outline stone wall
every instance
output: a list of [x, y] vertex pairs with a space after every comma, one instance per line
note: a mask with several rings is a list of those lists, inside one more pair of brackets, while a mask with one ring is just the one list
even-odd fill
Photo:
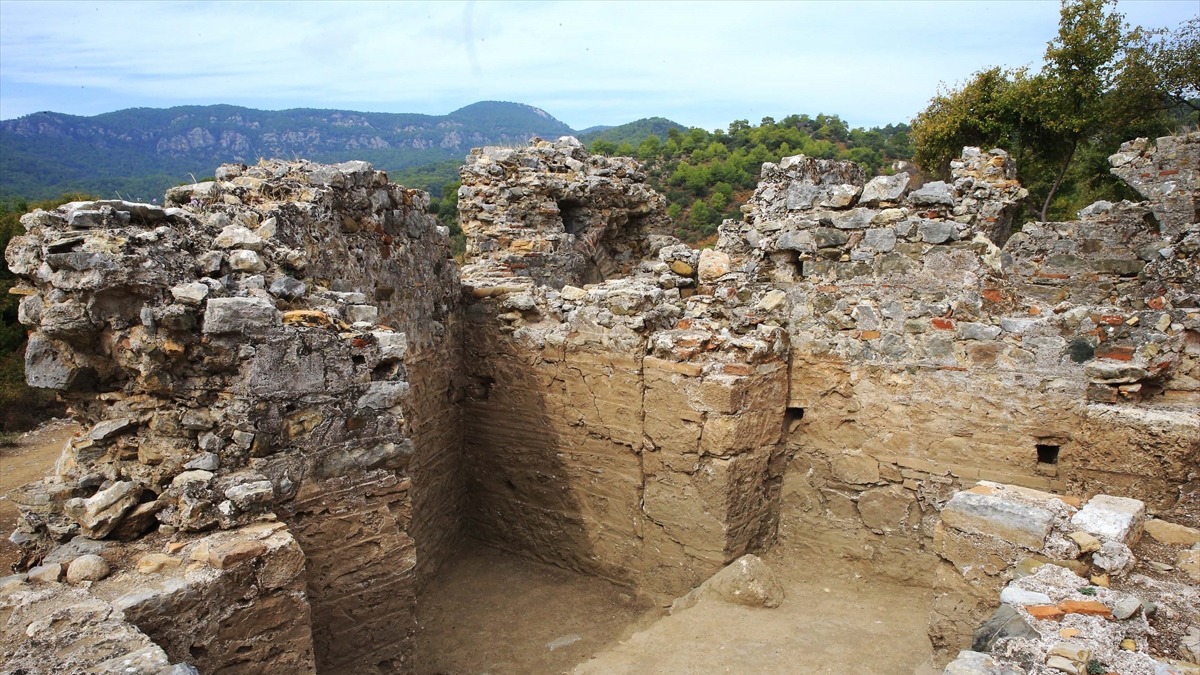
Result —
[[[1024, 196], [1006, 154], [968, 149], [952, 167], [953, 181], [912, 186], [908, 173], [865, 179], [852, 165], [800, 157], [767, 166], [744, 221], [723, 223], [719, 248], [731, 255], [733, 265], [786, 293], [792, 308], [787, 324], [792, 344], [787, 406], [804, 414], [789, 443], [796, 456], [785, 483], [785, 533], [801, 544], [828, 546], [837, 541], [847, 553], [873, 559], [884, 546], [924, 551], [939, 509], [955, 488], [982, 479], [1085, 495], [1113, 489], [1163, 508], [1178, 499], [1180, 486], [1196, 479], [1197, 437], [1196, 339], [1199, 335], [1193, 225], [1159, 228], [1155, 203], [1097, 203], [1069, 223], [1028, 223], [1008, 236], [1014, 204]], [[1200, 137], [1163, 141], [1182, 156]], [[1194, 194], [1195, 184], [1173, 188], [1173, 194]]]
[[722, 335], [720, 313], [741, 302], [708, 286], [685, 300], [676, 288], [662, 288], [654, 276], [641, 276], [588, 287], [497, 286], [465, 277], [478, 299], [468, 310], [467, 457], [472, 535], [491, 544], [648, 591], [677, 594], [705, 578], [734, 558], [773, 539], [781, 473], [786, 336], [776, 327], [760, 323], [745, 326], [742, 336]]
[[590, 155], [578, 140], [568, 137], [552, 142], [535, 139], [528, 148], [492, 147], [472, 150], [462, 169], [462, 186], [459, 191], [459, 218], [467, 237], [467, 256], [472, 262], [464, 274], [477, 277], [490, 273], [526, 277], [559, 289], [566, 283], [580, 285], [626, 274], [646, 255], [646, 233], [667, 223], [665, 198], [648, 188], [640, 164], [630, 159]]
[[[5, 255], [22, 280], [20, 318], [32, 328], [26, 368], [31, 384], [59, 390], [87, 429], [67, 444], [53, 476], [13, 494], [24, 515], [15, 537], [35, 563], [76, 537], [122, 542], [117, 551], [169, 536], [168, 549], [259, 526], [303, 549], [305, 592], [239, 606], [261, 618], [231, 621], [251, 643], [257, 630], [285, 632], [321, 672], [403, 672], [410, 669], [420, 590], [464, 536], [656, 595], [679, 594], [743, 554], [780, 542], [790, 552], [813, 546], [872, 561], [881, 573], [967, 587], [945, 603], [971, 597], [970, 580], [950, 574], [939, 517], [955, 490], [980, 480], [1086, 496], [1108, 491], [1164, 510], [1199, 492], [1200, 434], [1200, 228], [1195, 217], [1197, 135], [1127, 144], [1112, 161], [1149, 202], [1091, 205], [1071, 222], [1012, 224], [1024, 192], [1004, 151], [966, 148], [949, 182], [921, 182], [907, 171], [868, 179], [854, 164], [797, 157], [768, 165], [741, 222], [723, 222], [716, 249], [700, 251], [649, 231], [666, 222], [665, 200], [648, 188], [636, 161], [591, 156], [573, 139], [473, 151], [462, 171], [460, 214], [471, 260], [461, 272], [450, 258], [448, 234], [427, 214], [428, 195], [393, 185], [366, 163], [268, 162], [220, 167], [216, 181], [172, 189], [166, 208], [115, 201], [77, 203], [29, 215]], [[202, 660], [206, 669], [241, 668], [236, 651], [193, 653], [176, 627], [166, 611], [198, 607], [172, 602], [141, 605], [129, 649], [150, 648], [149, 664]], [[19, 613], [40, 602], [23, 578], [5, 582]], [[294, 622], [271, 619], [285, 605]]]
[[26, 511], [18, 539], [43, 552], [73, 535], [132, 540], [153, 529], [183, 537], [210, 530], [235, 528], [277, 513], [287, 521], [308, 558], [308, 588], [316, 663], [320, 669], [386, 673], [408, 668], [416, 591], [449, 554], [459, 535], [463, 495], [459, 415], [452, 386], [460, 360], [458, 271], [450, 257], [448, 233], [427, 214], [428, 196], [393, 184], [363, 161], [328, 167], [299, 161], [221, 166], [216, 181], [171, 189], [166, 208], [115, 201], [78, 203], [24, 217], [27, 233], [8, 247], [9, 266], [24, 278], [21, 318], [33, 328], [26, 363], [30, 383], [60, 390], [88, 430], [70, 441], [52, 477], [26, 489], [18, 499]]

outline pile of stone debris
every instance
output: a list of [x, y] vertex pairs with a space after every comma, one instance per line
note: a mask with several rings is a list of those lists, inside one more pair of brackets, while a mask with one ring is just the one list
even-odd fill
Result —
[[[1090, 675], [1113, 673], [1124, 675], [1195, 675], [1200, 669], [1200, 530], [1157, 519], [1147, 519], [1143, 503], [1134, 499], [1099, 494], [1080, 506], [1076, 500], [1024, 488], [985, 482], [955, 495], [944, 508], [940, 541], [943, 555], [968, 567], [964, 558], [954, 552], [962, 542], [975, 541], [993, 562], [1011, 558], [1020, 549], [1040, 551], [1040, 555], [1022, 558], [1004, 572], [1012, 579], [1000, 592], [1000, 607], [976, 632], [971, 651], [963, 651], [945, 668], [946, 675]], [[1155, 556], [1174, 555], [1173, 564], [1139, 559], [1133, 554], [1145, 532]], [[1151, 651], [1168, 655], [1152, 658]]]

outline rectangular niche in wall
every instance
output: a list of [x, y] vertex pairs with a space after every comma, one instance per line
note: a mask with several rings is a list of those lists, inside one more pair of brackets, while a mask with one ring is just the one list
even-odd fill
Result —
[[1060, 446], [1056, 444], [1035, 444], [1037, 456], [1037, 463], [1045, 465], [1053, 465], [1058, 463], [1059, 454], [1060, 450]]

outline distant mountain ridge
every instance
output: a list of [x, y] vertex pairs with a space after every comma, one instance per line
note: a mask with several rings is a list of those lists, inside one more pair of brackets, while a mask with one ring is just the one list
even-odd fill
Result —
[[159, 197], [168, 186], [210, 174], [217, 165], [229, 162], [255, 163], [259, 158], [304, 158], [328, 163], [360, 158], [390, 171], [462, 159], [472, 147], [496, 144], [520, 144], [535, 135], [550, 138], [578, 133], [542, 109], [520, 103], [483, 101], [441, 116], [405, 113], [369, 113], [344, 110], [298, 109], [267, 111], [229, 105], [185, 106], [164, 109], [134, 108], [88, 117], [42, 112], [0, 122], [0, 198], [47, 199], [71, 191], [148, 200]]

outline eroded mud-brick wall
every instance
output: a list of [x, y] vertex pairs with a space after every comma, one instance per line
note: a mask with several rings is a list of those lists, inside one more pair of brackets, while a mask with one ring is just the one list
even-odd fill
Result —
[[446, 234], [426, 212], [428, 195], [391, 184], [364, 162], [325, 166], [300, 162], [221, 166], [216, 181], [171, 189], [167, 208], [114, 201], [79, 203], [25, 217], [27, 234], [14, 240], [7, 253], [11, 269], [24, 278], [21, 318], [33, 328], [26, 363], [31, 384], [61, 390], [88, 429], [70, 442], [53, 476], [17, 497], [26, 511], [21, 536], [33, 556], [74, 535], [133, 540], [152, 530], [184, 537], [206, 530], [235, 528], [276, 514], [288, 523], [305, 554], [316, 667], [328, 671], [391, 672], [409, 667], [416, 587], [444, 559], [458, 534], [463, 498], [459, 417], [451, 386], [459, 359], [458, 278]]

